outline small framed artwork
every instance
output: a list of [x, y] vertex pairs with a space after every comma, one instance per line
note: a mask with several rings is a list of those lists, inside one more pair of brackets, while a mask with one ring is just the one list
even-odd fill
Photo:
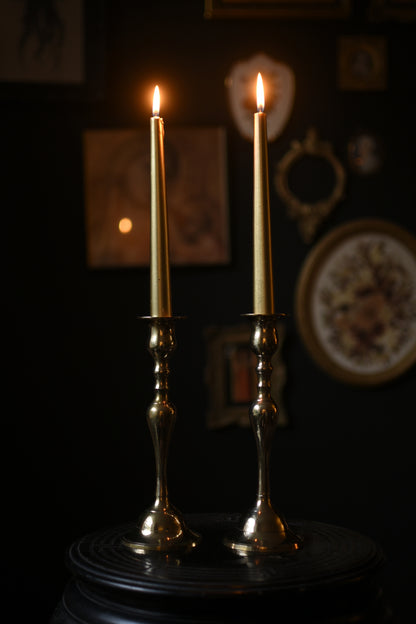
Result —
[[371, 20], [376, 21], [388, 21], [393, 20], [401, 22], [410, 22], [416, 20], [416, 0], [370, 0], [368, 13]]
[[322, 19], [329, 18], [335, 19], [340, 18], [347, 18], [351, 12], [352, 0], [263, 0], [258, 2], [245, 0], [205, 0], [204, 18], [281, 18], [287, 19], [312, 18]]
[[[205, 334], [207, 349], [207, 362], [205, 379], [209, 394], [208, 398], [209, 404], [207, 415], [207, 428], [212, 429], [218, 429], [233, 425], [245, 427], [250, 427], [249, 409], [257, 394], [257, 375], [256, 371], [257, 359], [250, 346], [251, 327], [247, 324], [219, 328], [211, 327], [206, 329]], [[283, 324], [278, 325], [279, 347], [272, 360], [273, 369], [272, 376], [272, 396], [279, 410], [278, 426], [285, 428], [288, 424], [288, 417], [283, 404], [283, 391], [287, 378], [286, 368], [282, 356], [282, 345], [284, 338]]]
[[94, 100], [101, 99], [104, 93], [105, 27], [105, 3], [100, 0], [93, 5], [82, 0], [65, 0], [45, 2], [1, 0], [0, 7], [0, 96], [4, 99], [12, 100], [31, 99], [83, 99]]
[[0, 59], [0, 77], [1, 81], [17, 82], [82, 83], [84, 79], [84, 20], [82, 0], [64, 0], [58, 3], [53, 2], [45, 3], [16, 2], [12, 0], [3, 0], [0, 4], [0, 37], [2, 44]]
[[300, 274], [296, 290], [296, 314], [299, 331], [308, 350], [316, 362], [331, 376], [343, 382], [358, 385], [374, 386], [392, 380], [404, 372], [416, 362], [416, 238], [405, 229], [388, 221], [373, 219], [359, 219], [338, 227], [323, 238], [307, 257]]
[[384, 161], [384, 150], [381, 139], [372, 133], [367, 131], [360, 131], [353, 135], [348, 142], [347, 147], [347, 154], [349, 167], [353, 172], [362, 176], [367, 176], [378, 173], [381, 169]]
[[[86, 206], [87, 263], [90, 268], [111, 268], [148, 266], [150, 255], [150, 137], [148, 129], [133, 130], [91, 130], [84, 133], [85, 198]], [[225, 129], [220, 127], [170, 128], [165, 133], [165, 160], [170, 252], [171, 263], [175, 265], [219, 265], [228, 263], [230, 258], [229, 245], [228, 204], [226, 161], [226, 142]]]
[[338, 39], [338, 86], [340, 90], [363, 91], [379, 91], [387, 89], [387, 49], [386, 38], [382, 36], [370, 35], [368, 36], [343, 36]]

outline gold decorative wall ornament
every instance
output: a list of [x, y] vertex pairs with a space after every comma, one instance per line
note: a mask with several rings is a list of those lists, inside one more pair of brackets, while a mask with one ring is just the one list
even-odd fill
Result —
[[[289, 217], [298, 221], [298, 226], [301, 237], [306, 244], [312, 242], [321, 223], [331, 212], [336, 204], [341, 200], [344, 194], [346, 173], [344, 168], [333, 152], [331, 144], [327, 141], [319, 140], [316, 128], [311, 128], [307, 131], [306, 138], [302, 141], [296, 140], [292, 141], [290, 149], [277, 164], [274, 180], [277, 192], [286, 205]], [[307, 202], [300, 198], [290, 186], [289, 179], [292, 168], [302, 160], [310, 157], [323, 160], [330, 166], [333, 172], [334, 182], [330, 194], [315, 201]]]

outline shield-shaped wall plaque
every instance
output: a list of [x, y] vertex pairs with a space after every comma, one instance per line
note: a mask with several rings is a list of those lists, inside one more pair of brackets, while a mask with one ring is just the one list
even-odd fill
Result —
[[278, 62], [264, 54], [258, 54], [245, 61], [236, 63], [232, 68], [226, 82], [228, 89], [229, 102], [234, 122], [242, 136], [249, 140], [253, 140], [253, 114], [257, 111], [256, 96], [256, 85], [258, 71], [262, 74], [265, 93], [265, 111], [267, 115], [268, 138], [271, 142], [280, 135], [288, 120], [293, 106], [295, 91], [295, 76], [291, 68], [282, 62]]

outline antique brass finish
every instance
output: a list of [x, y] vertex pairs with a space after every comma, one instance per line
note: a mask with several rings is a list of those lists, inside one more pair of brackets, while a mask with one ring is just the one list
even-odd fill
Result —
[[[306, 137], [302, 142], [296, 140], [292, 142], [291, 148], [278, 163], [275, 178], [276, 189], [286, 205], [289, 217], [297, 220], [300, 234], [305, 243], [312, 242], [321, 223], [330, 213], [334, 207], [343, 197], [346, 177], [344, 168], [334, 154], [330, 142], [318, 140], [318, 134], [314, 128], [310, 128], [307, 132]], [[325, 159], [333, 169], [335, 181], [332, 191], [328, 196], [311, 203], [304, 202], [291, 190], [288, 181], [290, 169], [298, 162], [308, 156]]]
[[156, 465], [156, 486], [155, 501], [151, 508], [146, 510], [130, 533], [123, 538], [123, 543], [136, 553], [141, 554], [151, 551], [157, 551], [163, 553], [191, 550], [199, 542], [200, 536], [188, 529], [180, 512], [169, 502], [167, 482], [167, 458], [170, 441], [176, 418], [176, 409], [169, 400], [168, 393], [169, 358], [176, 347], [176, 341], [173, 317], [152, 317], [150, 321], [150, 332], [149, 349], [155, 361], [155, 394], [154, 399], [148, 409], [147, 418], [154, 446]]
[[227, 536], [224, 541], [226, 546], [234, 550], [240, 555], [257, 554], [263, 554], [291, 552], [300, 548], [301, 542], [300, 538], [295, 535], [288, 526], [285, 519], [273, 509], [270, 497], [270, 457], [273, 435], [277, 426], [278, 409], [271, 395], [271, 378], [272, 368], [271, 359], [278, 346], [277, 321], [284, 315], [262, 315], [255, 314], [246, 316], [252, 317], [253, 321], [251, 340], [251, 346], [258, 359], [257, 372], [258, 379], [257, 388], [257, 397], [251, 406], [249, 415], [256, 441], [258, 460], [258, 487], [256, 503], [244, 520], [242, 529], [237, 536]]

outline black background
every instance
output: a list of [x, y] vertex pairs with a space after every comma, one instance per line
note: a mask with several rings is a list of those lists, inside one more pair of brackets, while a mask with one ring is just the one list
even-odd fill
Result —
[[[6, 600], [17, 613], [14, 621], [47, 622], [66, 582], [65, 549], [77, 536], [134, 518], [153, 500], [155, 459], [144, 415], [153, 393], [152, 361], [147, 351], [147, 326], [135, 317], [149, 312], [149, 275], [147, 269], [95, 270], [87, 269], [82, 139], [85, 129], [148, 127], [148, 100], [141, 95], [157, 83], [170, 95], [163, 112], [166, 126], [221, 125], [227, 129], [228, 173], [232, 260], [226, 267], [172, 268], [173, 310], [188, 317], [177, 328], [178, 347], [172, 362], [171, 395], [179, 413], [169, 456], [169, 489], [173, 503], [184, 512], [244, 511], [252, 504], [256, 486], [256, 457], [252, 432], [241, 428], [209, 432], [205, 423], [207, 391], [204, 381], [206, 358], [204, 331], [209, 325], [236, 325], [251, 307], [252, 145], [238, 134], [230, 113], [224, 81], [234, 63], [261, 52], [290, 65], [296, 75], [296, 95], [292, 114], [281, 136], [269, 146], [270, 167], [274, 167], [295, 138], [303, 139], [308, 128], [314, 125], [323, 139], [329, 140], [347, 171], [347, 193], [320, 230], [316, 243], [333, 227], [364, 216], [388, 219], [415, 233], [415, 125], [416, 95], [412, 55], [415, 45], [415, 24], [391, 20], [378, 23], [369, 21], [365, 3], [356, 3], [349, 20], [203, 19], [203, 1], [150, 2], [120, 1], [86, 3], [88, 82], [84, 87], [1, 84], [2, 203], [6, 257], [3, 263], [5, 322], [3, 326], [6, 380], [3, 402], [3, 472], [4, 564]], [[387, 555], [386, 586], [397, 613], [405, 612], [413, 586], [414, 540], [414, 399], [416, 372], [414, 367], [392, 382], [373, 389], [344, 385], [325, 374], [307, 354], [294, 321], [294, 288], [302, 265], [311, 247], [304, 244], [271, 184], [271, 202], [277, 307], [290, 315], [286, 325], [285, 356], [288, 373], [285, 401], [292, 425], [275, 436], [272, 463], [272, 500], [286, 515], [342, 525], [379, 540]], [[388, 53], [388, 88], [384, 91], [341, 92], [337, 87], [336, 47], [340, 34], [380, 34], [386, 36]], [[385, 167], [376, 175], [362, 178], [348, 169], [346, 148], [349, 137], [362, 128], [381, 136], [385, 149]]]

